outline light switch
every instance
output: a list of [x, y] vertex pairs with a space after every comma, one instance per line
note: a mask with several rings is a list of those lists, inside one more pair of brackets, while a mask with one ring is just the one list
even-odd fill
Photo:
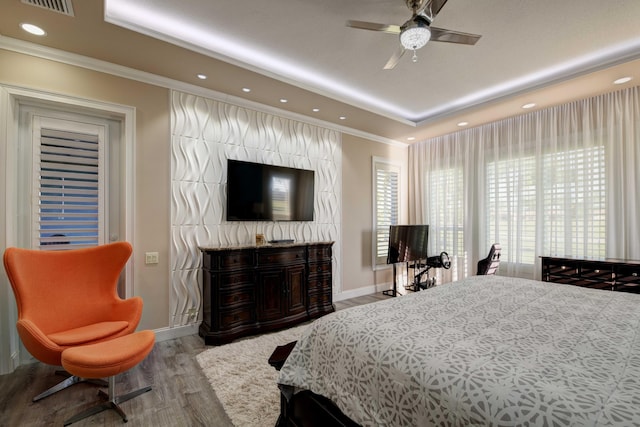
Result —
[[157, 252], [146, 252], [145, 255], [145, 264], [158, 264], [159, 260], [159, 253]]

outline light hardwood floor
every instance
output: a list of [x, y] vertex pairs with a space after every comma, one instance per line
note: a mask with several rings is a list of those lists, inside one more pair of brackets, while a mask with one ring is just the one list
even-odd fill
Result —
[[[75, 426], [151, 426], [155, 427], [174, 426], [186, 427], [191, 426], [234, 427], [197, 363], [195, 356], [207, 348], [200, 337], [195, 335], [156, 343], [153, 350], [142, 363], [117, 377], [116, 390], [118, 395], [150, 384], [153, 390], [120, 405], [129, 417], [128, 424], [123, 424], [121, 419], [113, 410], [105, 411], [72, 425]], [[35, 403], [31, 401], [34, 396], [64, 379], [54, 374], [57, 368], [40, 363], [33, 363], [20, 367], [12, 373], [0, 377], [0, 427], [29, 426], [62, 426], [65, 420], [96, 403], [98, 387], [87, 384], [78, 384]], [[388, 298], [379, 293], [334, 303], [337, 310], [368, 303]]]

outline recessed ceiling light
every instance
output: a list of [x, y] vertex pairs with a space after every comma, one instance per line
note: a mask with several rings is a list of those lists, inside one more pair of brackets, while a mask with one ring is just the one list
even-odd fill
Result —
[[207, 75], [203, 74], [197, 74], [197, 77], [202, 80], [206, 80], [207, 79]]
[[342, 120], [346, 120], [346, 116], [340, 116], [339, 119]]
[[318, 108], [313, 108], [312, 111], [314, 112], [318, 112], [321, 110]]
[[522, 105], [522, 108], [525, 109], [529, 109], [534, 107], [537, 105], [534, 103], [529, 103]]
[[283, 98], [281, 98], [280, 101], [282, 103], [287, 103], [288, 101], [287, 99]]
[[251, 92], [251, 89], [246, 87], [243, 87], [242, 90], [243, 92], [247, 93]]
[[617, 85], [619, 84], [623, 84], [628, 82], [633, 79], [632, 78], [627, 76], [628, 77], [623, 77], [616, 80], [613, 83]]
[[412, 141], [415, 140], [415, 137], [408, 137], [407, 139], [408, 141]]
[[469, 122], [463, 121], [458, 123], [457, 122], [457, 126], [462, 127], [466, 126], [470, 123]]
[[33, 35], [42, 36], [46, 35], [46, 32], [41, 28], [35, 25], [26, 23], [21, 23], [20, 26], [23, 30], [28, 32]]

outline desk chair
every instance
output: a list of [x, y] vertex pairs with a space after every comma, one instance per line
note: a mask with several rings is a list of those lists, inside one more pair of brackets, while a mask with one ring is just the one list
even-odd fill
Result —
[[485, 259], [480, 260], [477, 265], [477, 275], [494, 275], [499, 268], [501, 252], [501, 245], [498, 243], [494, 243], [491, 248], [488, 255]]

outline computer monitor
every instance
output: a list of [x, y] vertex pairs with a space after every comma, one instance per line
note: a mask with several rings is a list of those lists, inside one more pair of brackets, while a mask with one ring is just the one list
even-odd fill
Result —
[[389, 244], [387, 260], [387, 264], [391, 264], [421, 260], [427, 258], [428, 233], [429, 225], [391, 225], [389, 235]]

